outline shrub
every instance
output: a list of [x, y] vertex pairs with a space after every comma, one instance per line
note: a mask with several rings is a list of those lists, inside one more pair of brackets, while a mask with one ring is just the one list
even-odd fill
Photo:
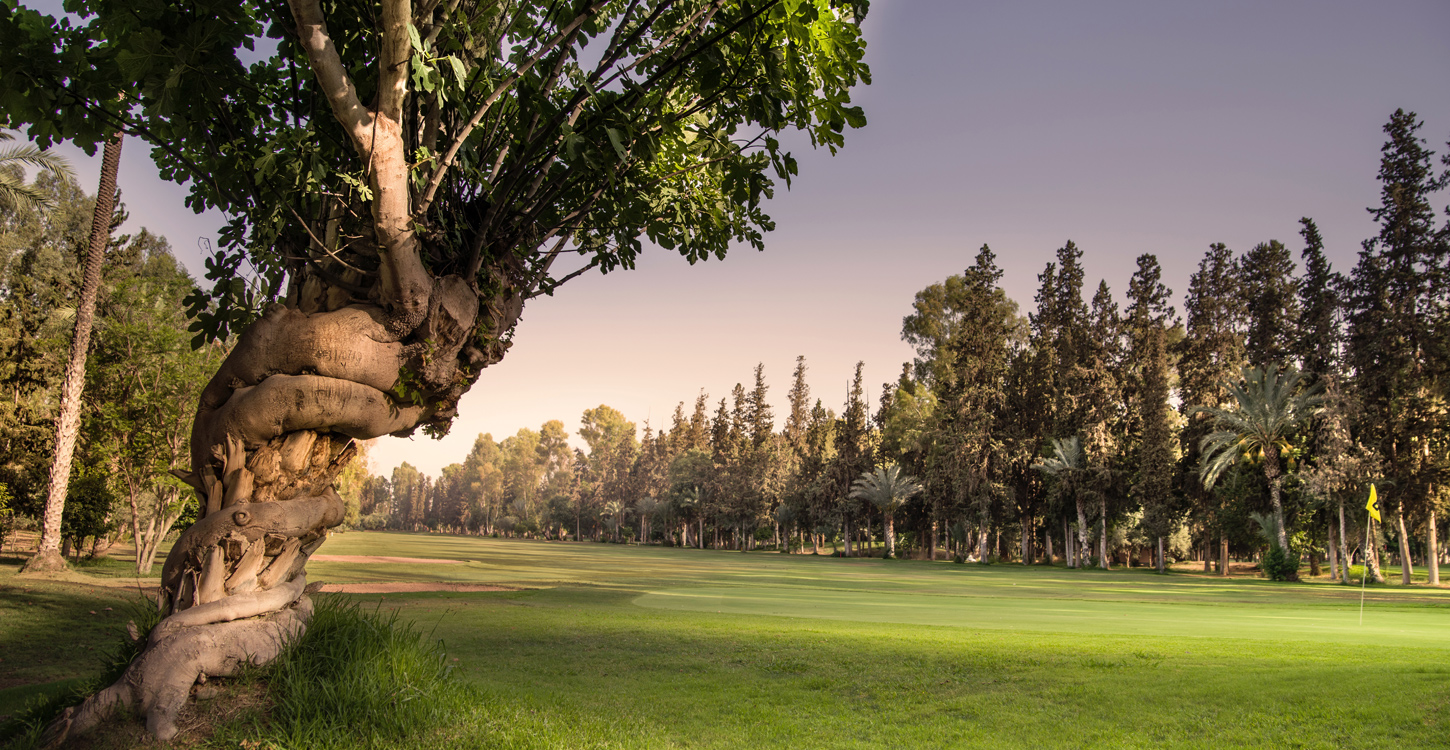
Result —
[[1271, 546], [1270, 550], [1264, 555], [1261, 565], [1261, 569], [1271, 580], [1280, 581], [1298, 581], [1299, 560], [1298, 556], [1277, 546]]

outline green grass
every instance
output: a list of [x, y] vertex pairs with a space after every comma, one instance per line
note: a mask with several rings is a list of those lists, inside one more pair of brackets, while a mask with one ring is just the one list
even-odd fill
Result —
[[[428, 640], [440, 639], [470, 695], [442, 725], [400, 740], [378, 735], [379, 747], [642, 747], [728, 748], [779, 745], [803, 747], [1444, 747], [1450, 743], [1450, 591], [1422, 587], [1370, 586], [1359, 626], [1359, 588], [1179, 574], [964, 565], [377, 533], [351, 533], [330, 538], [320, 553], [466, 559], [463, 565], [311, 563], [310, 580], [487, 582], [523, 587], [511, 592], [356, 595], [351, 600], [416, 622]], [[254, 726], [228, 729], [217, 737], [274, 740], [279, 747], [347, 746], [335, 730], [287, 734]], [[0, 641], [8, 645], [21, 613], [5, 594], [15, 581], [0, 567]], [[60, 625], [70, 606], [27, 612], [30, 633]], [[103, 591], [58, 583], [80, 604]]]

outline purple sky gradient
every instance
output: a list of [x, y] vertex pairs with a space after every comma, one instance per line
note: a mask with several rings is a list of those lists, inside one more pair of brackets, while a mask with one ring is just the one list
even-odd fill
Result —
[[[1090, 291], [1104, 277], [1120, 297], [1140, 253], [1156, 252], [1180, 307], [1189, 274], [1212, 241], [1242, 252], [1258, 242], [1279, 238], [1299, 254], [1298, 218], [1316, 218], [1336, 269], [1348, 271], [1361, 241], [1376, 231], [1365, 207], [1378, 203], [1377, 169], [1382, 126], [1397, 106], [1418, 112], [1431, 148], [1442, 153], [1450, 136], [1450, 4], [1443, 2], [1076, 3], [877, 0], [864, 26], [875, 83], [857, 94], [871, 124], [850, 134], [839, 156], [797, 148], [802, 175], [768, 207], [778, 225], [763, 254], [746, 249], [696, 267], [664, 251], [647, 252], [636, 270], [583, 277], [527, 307], [509, 357], [487, 371], [461, 405], [462, 414], [445, 440], [383, 438], [373, 449], [374, 470], [386, 473], [405, 459], [429, 474], [463, 457], [481, 431], [498, 439], [557, 417], [574, 433], [583, 409], [607, 403], [637, 422], [666, 427], [676, 402], [691, 403], [702, 386], [716, 402], [763, 361], [779, 425], [796, 354], [807, 357], [812, 394], [839, 411], [855, 361], [864, 360], [871, 401], [912, 355], [898, 334], [915, 292], [966, 267], [984, 241], [996, 251], [1009, 295], [1029, 309], [1039, 272], [1068, 238], [1082, 247]], [[198, 239], [213, 236], [221, 221], [183, 208], [184, 188], [159, 182], [140, 142], [129, 141], [120, 176], [132, 223], [165, 234], [194, 274], [201, 270]], [[99, 160], [77, 159], [82, 182], [93, 186]]]

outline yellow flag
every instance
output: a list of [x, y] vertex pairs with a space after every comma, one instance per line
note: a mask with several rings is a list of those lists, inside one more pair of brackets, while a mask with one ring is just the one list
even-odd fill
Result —
[[1376, 521], [1381, 521], [1379, 505], [1376, 492], [1375, 485], [1371, 483], [1371, 488], [1366, 508], [1369, 512], [1370, 516]]

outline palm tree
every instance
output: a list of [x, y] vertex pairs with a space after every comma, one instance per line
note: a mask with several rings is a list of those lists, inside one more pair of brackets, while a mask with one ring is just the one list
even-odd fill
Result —
[[1282, 463], [1287, 456], [1291, 461], [1295, 450], [1291, 442], [1300, 426], [1316, 413], [1322, 400], [1318, 383], [1301, 391], [1299, 387], [1305, 375], [1291, 366], [1281, 372], [1278, 363], [1270, 363], [1265, 369], [1243, 368], [1241, 382], [1224, 384], [1234, 400], [1224, 407], [1199, 407], [1192, 414], [1204, 413], [1213, 417], [1216, 430], [1203, 438], [1199, 446], [1203, 455], [1200, 474], [1204, 489], [1210, 489], [1225, 471], [1246, 458], [1251, 462], [1262, 461], [1264, 474], [1269, 484], [1274, 524], [1275, 543], [1282, 551], [1289, 551], [1281, 502]]
[[62, 570], [67, 566], [59, 551], [64, 506], [67, 495], [74, 449], [79, 431], [80, 404], [84, 386], [87, 354], [92, 330], [105, 250], [110, 240], [111, 224], [116, 199], [118, 166], [121, 150], [122, 134], [117, 132], [104, 146], [100, 179], [94, 207], [88, 249], [82, 269], [82, 283], [77, 302], [72, 336], [55, 430], [55, 445], [37, 550], [21, 572], [40, 573]]
[[885, 558], [894, 557], [894, 512], [910, 499], [924, 490], [914, 477], [902, 474], [901, 467], [894, 463], [882, 468], [878, 468], [873, 472], [865, 472], [853, 484], [848, 497], [855, 499], [864, 499], [881, 509], [885, 517], [885, 537], [886, 545]]
[[[57, 177], [73, 177], [73, 171], [67, 162], [57, 154], [39, 150], [32, 145], [8, 147], [0, 151], [0, 207], [11, 209], [26, 207], [37, 207], [48, 210], [52, 205], [53, 199], [34, 185], [25, 184], [23, 172], [9, 167], [29, 166], [43, 170]], [[15, 136], [0, 131], [0, 141], [13, 141]]]
[[697, 486], [680, 493], [677, 500], [681, 513], [682, 546], [689, 547], [688, 540], [689, 521], [691, 516], [697, 516], [700, 522], [696, 542], [698, 548], [703, 549], [703, 515], [701, 511], [704, 498], [702, 490]]
[[619, 542], [619, 529], [620, 521], [625, 511], [625, 506], [618, 500], [610, 500], [604, 506], [602, 510], [602, 515], [611, 520], [613, 529], [613, 537], [615, 542]]
[[1061, 497], [1072, 497], [1078, 520], [1078, 551], [1072, 562], [1073, 567], [1084, 567], [1082, 562], [1088, 548], [1084, 500], [1089, 498], [1093, 493], [1091, 485], [1092, 474], [1088, 467], [1085, 451], [1080, 438], [1076, 435], [1064, 439], [1052, 438], [1053, 456], [1033, 465], [1032, 467], [1058, 480], [1053, 491]]

